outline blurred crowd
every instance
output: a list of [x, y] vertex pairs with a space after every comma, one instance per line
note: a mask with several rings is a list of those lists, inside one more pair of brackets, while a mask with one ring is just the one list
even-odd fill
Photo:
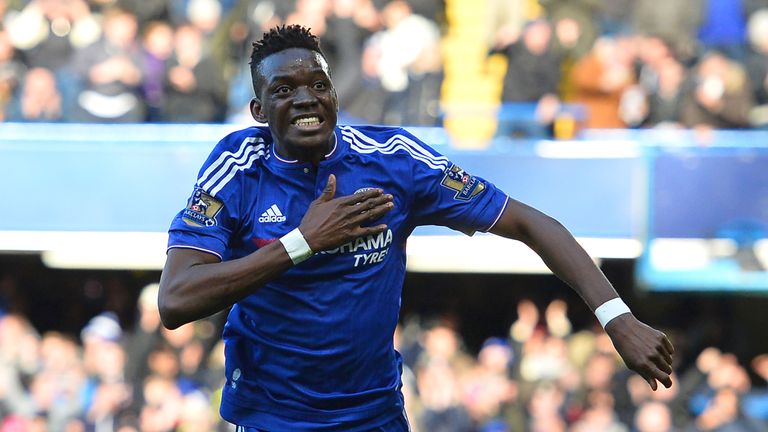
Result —
[[252, 44], [266, 30], [280, 24], [303, 24], [320, 37], [331, 67], [345, 116], [377, 123], [400, 123], [406, 121], [435, 124], [441, 69], [438, 44], [440, 33], [435, 18], [444, 10], [439, 1], [323, 0], [260, 1], [240, 0], [0, 0], [0, 120], [31, 122], [237, 122], [250, 118], [247, 107], [253, 93], [248, 62]]
[[[600, 327], [573, 329], [564, 300], [553, 300], [542, 310], [525, 298], [518, 303], [516, 316], [507, 334], [487, 338], [477, 352], [469, 352], [449, 315], [434, 317], [405, 316], [395, 335], [395, 345], [404, 358], [403, 389], [412, 430], [424, 432], [564, 432], [664, 432], [677, 431], [758, 432], [768, 430], [768, 353], [759, 355], [742, 365], [734, 355], [709, 346], [689, 360], [678, 358], [673, 387], [653, 392], [642, 378], [626, 370]], [[0, 319], [0, 431], [78, 431], [157, 432], [231, 431], [235, 428], [220, 419], [217, 409], [224, 378], [220, 315], [169, 331], [161, 326], [156, 303], [158, 284], [149, 284], [138, 295], [136, 320], [129, 325], [122, 324], [115, 311], [102, 312], [90, 318], [77, 335], [51, 329], [40, 334], [23, 314], [7, 312]]]
[[[304, 24], [319, 36], [327, 54], [341, 102], [342, 121], [431, 126], [441, 124], [440, 96], [444, 73], [442, 54], [451, 23], [442, 0], [0, 0], [0, 120], [31, 122], [250, 122], [247, 107], [252, 94], [248, 64], [251, 43], [265, 30], [279, 24]], [[566, 114], [584, 128], [684, 127], [689, 128], [762, 128], [768, 126], [768, 0], [487, 0], [484, 5], [487, 26], [475, 34], [486, 55], [506, 59], [506, 72], [501, 80], [499, 136], [534, 136], [551, 134], [556, 120]]]
[[490, 37], [491, 53], [504, 55], [509, 61], [503, 84], [502, 100], [516, 104], [533, 103], [536, 107], [534, 124], [524, 122], [530, 118], [512, 113], [501, 119], [500, 135], [534, 136], [548, 134], [564, 104], [575, 104], [582, 109], [564, 112], [584, 128], [641, 128], [664, 127], [710, 129], [765, 128], [768, 121], [768, 2], [760, 0], [610, 0], [539, 0], [542, 16], [526, 20], [512, 2], [497, 1], [498, 16], [512, 17], [496, 24]]

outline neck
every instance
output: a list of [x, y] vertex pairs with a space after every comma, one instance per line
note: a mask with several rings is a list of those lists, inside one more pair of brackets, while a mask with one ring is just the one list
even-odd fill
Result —
[[325, 159], [335, 150], [337, 143], [336, 133], [332, 133], [328, 140], [324, 145], [313, 148], [299, 148], [277, 144], [275, 147], [275, 151], [280, 158], [290, 161], [309, 162], [316, 166]]

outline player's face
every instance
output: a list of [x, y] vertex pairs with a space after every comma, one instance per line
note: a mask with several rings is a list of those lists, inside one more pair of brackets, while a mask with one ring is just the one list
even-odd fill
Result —
[[326, 154], [332, 142], [331, 137], [337, 122], [338, 103], [336, 93], [330, 79], [328, 65], [320, 54], [308, 49], [292, 48], [270, 55], [263, 60], [259, 67], [259, 72], [261, 84], [259, 93], [251, 104], [251, 110], [254, 118], [258, 121], [268, 123], [278, 151], [285, 156], [297, 159], [305, 159], [310, 155]]

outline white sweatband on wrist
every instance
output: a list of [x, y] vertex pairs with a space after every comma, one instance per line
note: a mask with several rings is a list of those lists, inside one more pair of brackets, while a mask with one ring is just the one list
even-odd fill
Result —
[[313, 252], [298, 227], [291, 231], [279, 239], [294, 264], [299, 264], [312, 256]]
[[601, 324], [603, 328], [613, 319], [623, 314], [631, 312], [627, 305], [622, 300], [622, 299], [618, 297], [607, 301], [595, 309], [594, 313]]

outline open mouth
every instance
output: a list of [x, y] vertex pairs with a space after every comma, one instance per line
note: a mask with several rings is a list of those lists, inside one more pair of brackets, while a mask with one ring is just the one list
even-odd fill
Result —
[[312, 114], [304, 115], [294, 118], [291, 124], [301, 128], [309, 128], [313, 127], [318, 126], [322, 123], [322, 121], [319, 116]]

